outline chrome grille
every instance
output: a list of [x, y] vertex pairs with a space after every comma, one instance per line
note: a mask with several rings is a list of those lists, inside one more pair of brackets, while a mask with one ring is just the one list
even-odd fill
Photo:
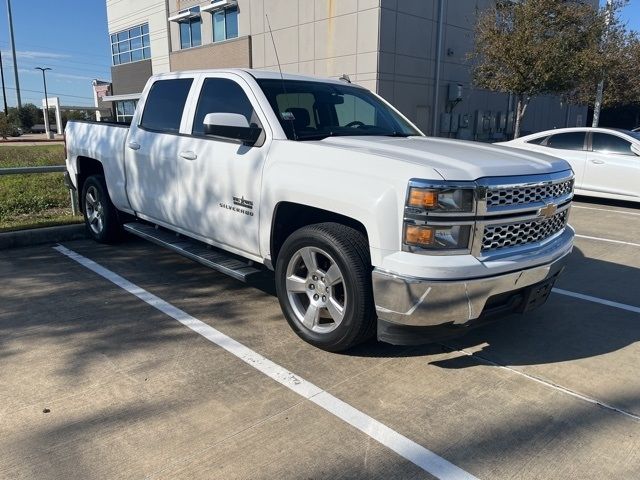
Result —
[[482, 244], [482, 251], [484, 252], [497, 249], [516, 246], [540, 241], [545, 239], [560, 231], [566, 226], [568, 218], [568, 209], [560, 212], [548, 219], [538, 219], [517, 223], [497, 225], [489, 225], [485, 226]]
[[519, 205], [538, 202], [563, 196], [572, 193], [574, 180], [570, 179], [562, 182], [548, 185], [524, 186], [490, 190], [487, 193], [487, 208], [513, 205]]

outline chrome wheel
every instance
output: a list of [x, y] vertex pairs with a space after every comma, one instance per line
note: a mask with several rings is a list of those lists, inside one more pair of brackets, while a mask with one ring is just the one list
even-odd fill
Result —
[[99, 235], [101, 234], [104, 228], [104, 208], [98, 191], [96, 187], [92, 185], [87, 190], [85, 198], [85, 206], [88, 226], [94, 234]]
[[288, 300], [297, 320], [309, 330], [319, 333], [329, 333], [338, 327], [344, 318], [347, 304], [347, 298], [343, 275], [338, 266], [331, 256], [322, 249], [314, 247], [304, 247], [297, 251], [291, 258], [287, 266], [286, 275], [286, 289]]

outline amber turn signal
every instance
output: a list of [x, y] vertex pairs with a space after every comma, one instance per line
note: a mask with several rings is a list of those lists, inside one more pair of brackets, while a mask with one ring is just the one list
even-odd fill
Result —
[[438, 194], [436, 191], [423, 189], [419, 188], [411, 188], [409, 195], [409, 206], [420, 208], [432, 209], [438, 207]]
[[405, 232], [405, 243], [411, 245], [429, 246], [433, 243], [434, 239], [434, 228], [424, 226], [406, 225]]

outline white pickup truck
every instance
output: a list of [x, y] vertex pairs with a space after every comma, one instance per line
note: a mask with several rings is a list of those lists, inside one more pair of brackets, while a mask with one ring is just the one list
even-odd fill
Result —
[[573, 192], [573, 174], [567, 162], [550, 156], [484, 144], [425, 137], [407, 118], [374, 93], [346, 82], [259, 71], [232, 69], [173, 73], [154, 76], [147, 83], [130, 125], [70, 121], [66, 130], [68, 181], [78, 191], [89, 234], [97, 241], [113, 242], [126, 230], [242, 280], [274, 269], [277, 294], [285, 317], [299, 337], [323, 349], [340, 352], [377, 334], [379, 340], [397, 344], [423, 343], [463, 331], [480, 320], [502, 314], [527, 311], [544, 303], [573, 246], [574, 231], [567, 223]]

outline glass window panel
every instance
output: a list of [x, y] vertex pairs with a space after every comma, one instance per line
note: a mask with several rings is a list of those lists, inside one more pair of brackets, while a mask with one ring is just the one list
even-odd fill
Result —
[[137, 38], [132, 38], [130, 42], [131, 48], [131, 49], [135, 49], [142, 48], [143, 46], [143, 44], [142, 37], [135, 37]]
[[126, 53], [124, 54], [120, 54], [119, 56], [119, 60], [121, 64], [123, 63], [127, 63], [131, 62], [131, 57], [130, 53]]
[[111, 33], [110, 38], [112, 44], [117, 42], [117, 36], [116, 34], [112, 34]]
[[129, 116], [133, 116], [135, 112], [137, 101], [134, 100], [124, 101], [124, 114]]
[[119, 115], [123, 115], [124, 113], [124, 107], [123, 103], [125, 102], [118, 101], [120, 102], [116, 102], [116, 106], [117, 114]]
[[238, 12], [237, 8], [235, 8], [226, 10], [226, 38], [229, 39], [238, 37]]
[[569, 133], [557, 134], [550, 137], [547, 143], [547, 146], [552, 148], [568, 150], [583, 150], [584, 146], [585, 134], [584, 132], [571, 132]]
[[149, 32], [149, 28], [148, 24], [143, 24], [141, 28], [142, 28], [142, 33], [144, 34], [148, 34]]
[[617, 136], [603, 133], [593, 133], [592, 145], [593, 151], [599, 153], [607, 153], [629, 155], [635, 155], [631, 149], [631, 143]]
[[199, 16], [197, 19], [192, 19], [191, 24], [191, 46], [200, 46], [202, 42], [201, 35], [201, 20]]
[[148, 48], [144, 48], [143, 52], [145, 60], [146, 59], [151, 58], [151, 55], [150, 48], [146, 47]]
[[141, 29], [140, 25], [129, 30], [129, 34], [130, 38], [132, 38], [136, 36], [140, 36], [142, 32], [141, 33]]
[[150, 45], [150, 42], [149, 37], [150, 36], [146, 35], [142, 37], [143, 43], [144, 46], [146, 47]]
[[155, 82], [152, 86], [147, 97], [141, 123], [142, 127], [152, 130], [167, 132], [178, 132], [187, 97], [193, 80], [191, 79], [172, 79], [170, 80], [160, 80]]
[[112, 44], [111, 48], [112, 50], [112, 54], [114, 54], [119, 53], [118, 50], [117, 44]]
[[209, 113], [235, 113], [243, 115], [250, 124], [259, 122], [255, 116], [253, 106], [241, 87], [235, 82], [229, 79], [209, 78], [204, 81], [196, 111], [192, 133], [201, 135], [204, 134], [204, 118]]
[[182, 50], [191, 46], [191, 37], [190, 26], [188, 22], [182, 22], [179, 24], [180, 28], [180, 42]]
[[124, 31], [117, 34], [119, 42], [120, 41], [127, 40], [128, 38], [128, 31]]
[[124, 41], [117, 44], [120, 53], [124, 53], [130, 50], [128, 41]]
[[214, 12], [213, 17], [213, 41], [216, 42], [220, 41], [225, 40], [226, 36], [225, 27], [225, 17], [224, 10], [220, 11]]
[[131, 56], [133, 62], [143, 60], [143, 50], [139, 49], [138, 50], [134, 50], [131, 52]]
[[113, 61], [113, 65], [118, 65], [119, 63], [119, 56], [117, 55], [115, 55], [112, 57]]

